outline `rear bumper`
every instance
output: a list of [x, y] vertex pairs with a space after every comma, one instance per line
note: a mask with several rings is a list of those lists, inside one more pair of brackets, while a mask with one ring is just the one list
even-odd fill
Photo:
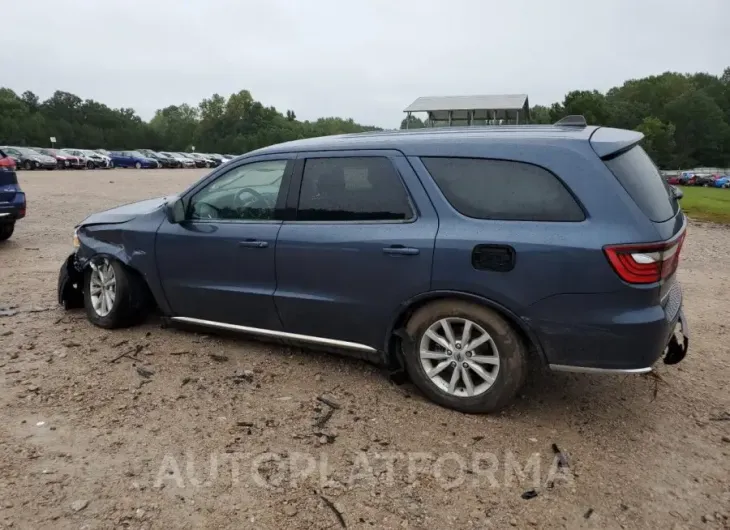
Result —
[[12, 223], [25, 217], [26, 207], [25, 194], [22, 192], [16, 192], [14, 198], [9, 202], [4, 202], [0, 199], [0, 223]]
[[553, 370], [584, 372], [621, 373], [646, 373], [663, 357], [665, 364], [676, 364], [686, 356], [689, 342], [689, 329], [682, 308], [681, 288], [675, 283], [661, 305], [642, 306], [639, 300], [627, 301], [622, 293], [608, 294], [582, 294], [559, 295], [539, 302], [530, 308], [530, 315], [525, 320], [538, 338], [548, 364]]
[[[669, 338], [661, 356], [664, 363], [670, 365], [677, 364], [682, 361], [688, 352], [689, 340], [689, 331], [686, 320], [682, 309], [680, 309], [675, 327], [670, 334]], [[651, 372], [658, 359], [657, 358], [653, 364], [640, 368], [605, 368], [585, 366], [550, 364], [549, 366], [551, 370], [558, 371], [588, 373], [617, 374], [641, 374]]]

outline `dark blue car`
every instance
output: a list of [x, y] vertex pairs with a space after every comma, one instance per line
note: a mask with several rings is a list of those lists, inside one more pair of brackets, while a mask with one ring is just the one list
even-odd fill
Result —
[[160, 167], [160, 165], [155, 159], [146, 156], [136, 151], [116, 151], [109, 154], [114, 167], [121, 168], [152, 169]]
[[16, 163], [14, 159], [6, 154], [3, 150], [0, 150], [0, 242], [10, 238], [14, 231], [16, 221], [26, 216], [26, 198], [19, 185], [16, 172]]
[[91, 322], [106, 329], [132, 325], [155, 305], [170, 322], [235, 331], [346, 352], [407, 372], [414, 383], [434, 402], [465, 412], [490, 412], [505, 406], [518, 392], [530, 363], [543, 363], [555, 370], [612, 373], [647, 373], [660, 358], [669, 365], [681, 361], [687, 350], [687, 333], [682, 311], [682, 293], [675, 274], [687, 224], [674, 189], [668, 186], [639, 143], [643, 136], [638, 132], [583, 125], [447, 129], [356, 134], [295, 141], [251, 152], [226, 164], [176, 196], [146, 200], [89, 216], [75, 230], [77, 249], [60, 270], [58, 297], [66, 307], [84, 306]]

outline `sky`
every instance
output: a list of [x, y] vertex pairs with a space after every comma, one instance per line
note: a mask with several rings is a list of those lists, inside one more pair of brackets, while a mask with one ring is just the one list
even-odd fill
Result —
[[166, 105], [186, 103], [194, 105], [215, 93], [225, 96], [246, 88], [265, 105], [294, 110], [299, 120], [336, 116], [386, 128], [399, 127], [403, 109], [419, 96], [527, 93], [531, 104], [552, 104], [574, 89], [608, 89], [630, 79], [669, 71], [721, 73], [730, 63], [730, 0], [192, 0], [0, 0], [0, 84], [21, 93], [29, 89], [44, 99], [59, 89], [115, 107], [132, 107], [146, 120]]

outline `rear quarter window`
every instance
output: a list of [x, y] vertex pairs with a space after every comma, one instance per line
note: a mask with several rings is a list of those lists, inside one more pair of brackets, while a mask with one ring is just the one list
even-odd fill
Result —
[[577, 222], [585, 219], [584, 212], [571, 194], [557, 177], [546, 169], [527, 163], [499, 160], [471, 158], [424, 157], [421, 160], [447, 200], [457, 211], [466, 216], [479, 219], [504, 220]]
[[668, 185], [654, 163], [641, 146], [637, 146], [604, 162], [644, 214], [653, 222], [662, 222], [670, 219], [677, 213], [678, 207], [677, 201], [673, 198]]

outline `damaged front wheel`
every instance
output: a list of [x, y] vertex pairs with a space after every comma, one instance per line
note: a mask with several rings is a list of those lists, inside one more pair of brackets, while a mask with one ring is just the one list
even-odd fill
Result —
[[94, 258], [85, 269], [83, 284], [84, 305], [89, 321], [102, 328], [110, 329], [130, 326], [138, 322], [144, 317], [146, 308], [144, 287], [140, 278], [118, 261], [107, 257]]

